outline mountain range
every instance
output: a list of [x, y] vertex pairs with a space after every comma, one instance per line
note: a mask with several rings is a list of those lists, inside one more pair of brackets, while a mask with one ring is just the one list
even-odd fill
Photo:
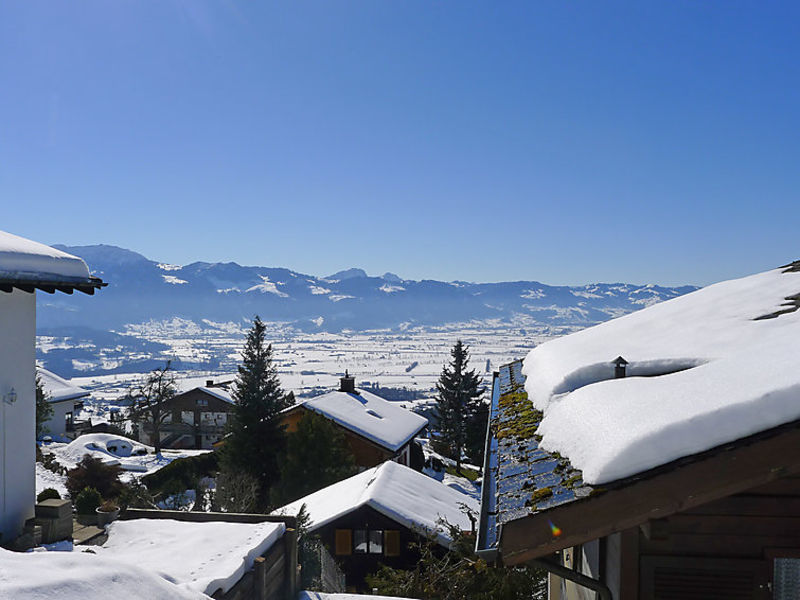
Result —
[[370, 278], [362, 269], [352, 268], [323, 278], [276, 267], [242, 266], [235, 263], [195, 262], [184, 266], [161, 263], [130, 250], [108, 245], [54, 247], [83, 258], [94, 273], [109, 284], [92, 298], [81, 295], [38, 294], [38, 324], [40, 328], [71, 326], [118, 330], [129, 324], [178, 318], [196, 321], [241, 322], [259, 314], [264, 321], [282, 322], [307, 332], [382, 329], [402, 329], [412, 326], [434, 326], [476, 320], [561, 326], [588, 326], [697, 289], [693, 286], [668, 287], [622, 283], [596, 283], [579, 286], [551, 286], [535, 281], [491, 283], [450, 282], [404, 279], [392, 273]]

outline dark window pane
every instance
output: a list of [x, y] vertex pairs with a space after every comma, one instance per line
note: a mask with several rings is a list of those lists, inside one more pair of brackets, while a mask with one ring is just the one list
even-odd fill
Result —
[[369, 533], [369, 552], [375, 554], [383, 554], [383, 530], [370, 530]]
[[355, 553], [367, 553], [367, 530], [354, 530], [354, 549]]

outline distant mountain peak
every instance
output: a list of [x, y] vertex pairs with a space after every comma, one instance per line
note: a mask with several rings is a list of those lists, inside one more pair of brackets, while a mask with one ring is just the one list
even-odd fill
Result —
[[362, 269], [358, 268], [352, 268], [343, 270], [333, 274], [325, 278], [329, 280], [338, 280], [340, 281], [349, 279], [362, 278], [367, 278], [368, 276], [366, 272]]
[[390, 272], [385, 272], [381, 277], [383, 280], [388, 281], [394, 283], [400, 283], [403, 281], [399, 276], [395, 274]]

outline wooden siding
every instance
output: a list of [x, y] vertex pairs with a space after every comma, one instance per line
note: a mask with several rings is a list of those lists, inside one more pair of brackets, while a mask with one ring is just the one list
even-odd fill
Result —
[[[424, 540], [416, 532], [389, 518], [368, 506], [362, 506], [315, 531], [325, 546], [329, 548], [345, 574], [347, 588], [360, 591], [367, 590], [365, 576], [376, 571], [381, 563], [394, 568], [409, 569], [415, 566], [419, 558], [419, 552], [411, 545]], [[341, 531], [353, 531], [358, 529], [370, 530], [397, 531], [398, 556], [388, 556], [384, 553], [380, 554], [364, 554], [336, 555], [337, 538], [341, 544], [346, 536]], [[384, 537], [384, 550], [386, 546]]]
[[[408, 444], [402, 447], [395, 453], [355, 433], [331, 420], [343, 432], [348, 446], [354, 458], [356, 465], [365, 469], [373, 467], [393, 458], [397, 455], [402, 453]], [[281, 423], [286, 427], [286, 432], [290, 434], [296, 432], [300, 421], [307, 410], [301, 404], [283, 414]]]

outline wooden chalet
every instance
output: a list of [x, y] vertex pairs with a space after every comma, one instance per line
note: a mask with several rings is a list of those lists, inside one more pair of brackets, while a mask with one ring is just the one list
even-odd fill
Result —
[[[800, 304], [794, 298], [800, 287], [800, 262], [783, 268], [713, 286], [537, 347], [522, 361], [505, 365], [494, 375], [477, 552], [486, 559], [506, 565], [533, 564], [549, 571], [549, 599], [657, 600], [755, 600], [800, 598], [800, 362], [793, 351], [800, 328]], [[612, 361], [621, 345], [626, 355]]]
[[419, 557], [418, 551], [412, 546], [428, 537], [434, 538], [444, 553], [452, 541], [440, 523], [441, 518], [465, 531], [471, 531], [479, 506], [474, 499], [408, 467], [389, 461], [298, 500], [278, 510], [274, 514], [296, 515], [304, 504], [311, 520], [308, 530], [318, 536], [335, 557], [345, 575], [347, 590], [360, 591], [367, 589], [365, 577], [383, 565], [405, 569], [413, 568]]
[[282, 422], [289, 434], [295, 432], [306, 411], [313, 411], [329, 419], [342, 429], [356, 464], [362, 468], [370, 468], [389, 460], [405, 465], [410, 465], [410, 446], [414, 438], [424, 430], [428, 423], [427, 419], [367, 391], [355, 388], [355, 379], [347, 373], [340, 379], [340, 389], [304, 401], [286, 409], [282, 415]]
[[[200, 386], [175, 395], [172, 399], [165, 403], [165, 407], [170, 413], [160, 427], [161, 447], [180, 449], [212, 449], [213, 445], [221, 440], [225, 434], [229, 414], [233, 409], [233, 400], [227, 389], [230, 382], [216, 383], [212, 380], [207, 380], [205, 386]], [[151, 423], [143, 422], [140, 431], [140, 438], [143, 443], [153, 445], [153, 431]]]

